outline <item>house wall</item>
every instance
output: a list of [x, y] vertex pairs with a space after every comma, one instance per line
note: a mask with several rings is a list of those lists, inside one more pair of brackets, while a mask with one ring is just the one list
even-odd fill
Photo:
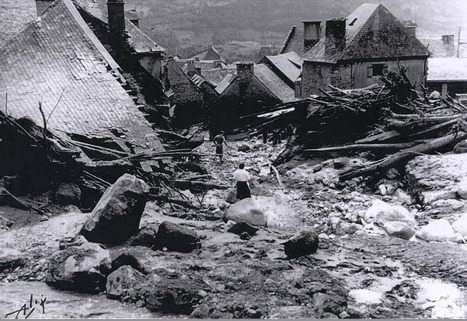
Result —
[[155, 78], [161, 80], [162, 67], [162, 63], [161, 62], [162, 60], [161, 56], [155, 55], [144, 55], [139, 57], [139, 61], [142, 67], [147, 71]]
[[302, 76], [302, 98], [314, 94], [319, 94], [319, 88], [326, 89], [328, 84], [344, 89], [361, 88], [369, 86], [376, 83], [381, 84], [380, 76], [373, 76], [372, 66], [375, 64], [382, 64], [387, 65], [387, 70], [390, 71], [398, 72], [400, 66], [408, 67], [406, 73], [412, 84], [425, 84], [426, 80], [426, 59], [416, 59], [412, 60], [407, 60], [399, 61], [395, 60], [389, 61], [372, 61], [345, 63], [340, 62], [337, 64], [328, 64], [306, 61], [303, 63]]

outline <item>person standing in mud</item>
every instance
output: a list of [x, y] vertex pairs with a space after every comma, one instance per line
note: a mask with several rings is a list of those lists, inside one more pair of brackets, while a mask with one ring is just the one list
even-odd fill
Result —
[[216, 155], [220, 157], [219, 158], [220, 163], [223, 163], [223, 146], [224, 144], [228, 147], [226, 140], [224, 136], [225, 132], [223, 131], [222, 131], [217, 135], [215, 136], [213, 140], [216, 147]]
[[233, 177], [235, 181], [237, 192], [237, 199], [251, 198], [249, 183], [250, 178], [249, 173], [243, 168], [245, 167], [244, 163], [240, 163], [237, 170], [234, 173]]

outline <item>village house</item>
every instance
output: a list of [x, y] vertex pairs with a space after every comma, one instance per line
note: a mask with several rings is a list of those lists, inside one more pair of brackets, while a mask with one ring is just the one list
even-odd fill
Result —
[[166, 93], [170, 103], [170, 114], [174, 119], [174, 124], [178, 127], [183, 127], [200, 121], [202, 117], [204, 102], [204, 98], [203, 93], [195, 82], [184, 72], [173, 58], [174, 57], [169, 57], [165, 63], [163, 69], [163, 82]]
[[304, 97], [319, 93], [319, 89], [331, 85], [344, 89], [366, 87], [375, 83], [380, 83], [380, 76], [387, 75], [389, 71], [398, 71], [401, 66], [407, 68], [407, 76], [413, 84], [425, 84], [427, 72], [427, 59], [430, 54], [428, 50], [415, 36], [415, 29], [412, 25], [407, 28], [381, 4], [365, 3], [345, 18], [334, 19], [323, 22], [319, 21], [304, 21], [302, 33], [295, 28], [291, 30], [281, 53], [294, 51], [302, 57], [303, 61], [301, 78], [296, 83], [297, 97]]
[[252, 114], [264, 111], [269, 109], [273, 106], [281, 103], [291, 101], [295, 99], [294, 92], [286, 83], [265, 64], [255, 64], [251, 62], [242, 62], [237, 64], [237, 70], [236, 75], [229, 77], [229, 81], [225, 81], [219, 90], [219, 84], [216, 88], [220, 94], [219, 98], [215, 102], [212, 108], [212, 119], [210, 129], [212, 135], [222, 130], [227, 132], [231, 132], [236, 128], [245, 125], [246, 121], [240, 119], [241, 116]]
[[451, 57], [447, 58], [428, 58], [428, 68], [427, 85], [430, 90], [436, 90], [441, 93], [442, 98], [446, 98], [448, 95], [453, 98], [457, 98], [462, 103], [467, 103], [467, 58], [462, 58]]
[[[20, 33], [11, 37], [0, 49], [0, 96], [4, 97], [5, 105], [2, 109], [9, 115], [17, 118], [26, 116], [42, 127], [45, 120], [48, 128], [55, 131], [90, 136], [109, 136], [135, 142], [140, 146], [152, 147], [158, 150], [163, 150], [161, 143], [153, 133], [151, 125], [145, 118], [143, 113], [138, 109], [137, 98], [130, 96], [128, 83], [123, 76], [122, 69], [85, 21], [74, 3], [70, 0], [57, 0], [52, 3], [45, 1], [36, 1], [39, 18], [27, 24]], [[39, 109], [39, 102], [43, 110], [43, 115]]]

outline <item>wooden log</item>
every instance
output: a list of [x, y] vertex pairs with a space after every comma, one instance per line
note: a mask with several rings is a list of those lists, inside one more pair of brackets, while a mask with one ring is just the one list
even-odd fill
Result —
[[409, 143], [377, 144], [355, 144], [343, 146], [330, 147], [314, 149], [306, 149], [302, 152], [309, 153], [314, 153], [318, 154], [327, 153], [341, 152], [364, 151], [375, 151], [394, 150], [398, 150], [412, 147], [417, 144], [414, 141]]
[[231, 186], [225, 185], [221, 185], [203, 182], [201, 181], [177, 180], [170, 180], [171, 183], [176, 187], [180, 189], [193, 189], [198, 190], [219, 189], [227, 189]]
[[398, 131], [394, 130], [390, 130], [392, 131], [385, 132], [375, 135], [368, 137], [355, 141], [356, 144], [363, 144], [381, 142], [387, 141], [391, 139], [400, 135]]
[[11, 205], [17, 207], [21, 209], [34, 211], [35, 212], [41, 215], [49, 217], [50, 215], [47, 213], [34, 206], [23, 200], [22, 200], [15, 196], [5, 188], [1, 186], [0, 190], [0, 194], [5, 194], [9, 197], [11, 201]]
[[463, 140], [467, 139], [467, 133], [463, 132], [458, 132], [439, 138], [430, 141], [424, 144], [420, 144], [413, 147], [402, 150], [381, 160], [359, 168], [347, 170], [340, 173], [339, 178], [342, 181], [351, 179], [355, 177], [373, 175], [403, 162], [407, 162], [411, 159], [422, 154], [430, 153], [448, 145], [457, 143]]

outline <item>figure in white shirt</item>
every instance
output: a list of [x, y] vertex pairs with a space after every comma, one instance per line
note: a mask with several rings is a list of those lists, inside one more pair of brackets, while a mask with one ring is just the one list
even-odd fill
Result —
[[240, 163], [238, 168], [234, 173], [233, 177], [236, 183], [237, 193], [237, 199], [239, 199], [250, 198], [251, 196], [249, 184], [249, 180], [250, 178], [249, 173], [243, 168], [245, 167], [244, 163]]

